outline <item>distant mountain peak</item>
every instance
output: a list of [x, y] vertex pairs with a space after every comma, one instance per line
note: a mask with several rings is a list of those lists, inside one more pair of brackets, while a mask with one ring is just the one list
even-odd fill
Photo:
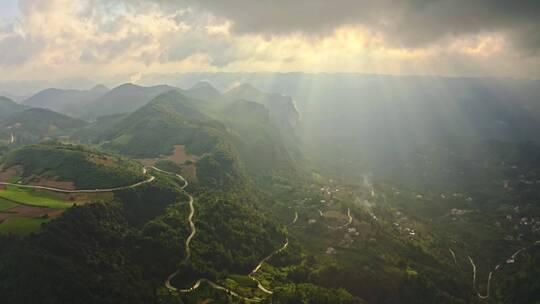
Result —
[[110, 90], [109, 88], [101, 84], [99, 84], [90, 89], [90, 91], [97, 92], [102, 92], [104, 93]]
[[113, 88], [113, 90], [123, 89], [128, 88], [138, 88], [142, 87], [138, 85], [133, 83], [123, 83], [123, 84], [116, 86], [118, 87]]
[[13, 100], [5, 96], [0, 95], [0, 102], [8, 103], [12, 104], [16, 104]]
[[247, 94], [245, 93], [254, 94], [262, 94], [263, 92], [254, 86], [248, 83], [241, 83], [237, 85], [236, 85], [227, 91], [228, 94], [237, 94], [241, 92], [242, 93]]
[[215, 90], [218, 91], [210, 82], [206, 81], [200, 81], [190, 88], [190, 90], [207, 89]]
[[232, 88], [224, 94], [231, 100], [247, 100], [257, 102], [263, 104], [269, 109], [272, 120], [279, 126], [284, 126], [285, 129], [294, 129], [299, 120], [299, 114], [297, 110], [293, 99], [289, 96], [273, 93], [265, 93], [252, 85], [247, 83], [242, 83]]
[[218, 90], [208, 82], [202, 81], [193, 86], [189, 90], [185, 91], [185, 95], [189, 97], [197, 99], [206, 101], [215, 102], [222, 99], [222, 93]]

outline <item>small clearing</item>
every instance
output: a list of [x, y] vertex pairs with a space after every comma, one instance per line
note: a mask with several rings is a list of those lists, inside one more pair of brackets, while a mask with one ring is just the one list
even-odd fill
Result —
[[180, 166], [181, 166], [181, 175], [186, 178], [189, 182], [197, 182], [197, 178], [196, 167], [195, 163], [199, 160], [199, 157], [186, 153], [184, 145], [175, 145], [174, 148], [173, 154], [168, 156], [162, 156], [157, 158], [141, 159], [137, 159], [141, 164], [147, 167], [155, 166], [157, 162], [162, 161], [170, 161]]

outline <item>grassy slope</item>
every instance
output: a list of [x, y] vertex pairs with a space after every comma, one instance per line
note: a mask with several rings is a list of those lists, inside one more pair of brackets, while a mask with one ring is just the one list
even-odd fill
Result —
[[0, 226], [0, 234], [5, 233], [11, 233], [19, 235], [26, 235], [39, 230], [42, 224], [49, 221], [49, 219], [32, 218], [22, 217], [13, 217], [4, 221]]
[[52, 208], [65, 209], [71, 207], [73, 204], [73, 202], [64, 201], [49, 197], [44, 194], [34, 190], [28, 189], [22, 189], [14, 187], [6, 187], [8, 188], [0, 191], [0, 197], [8, 200], [14, 202], [20, 203], [26, 205], [46, 207]]
[[132, 161], [114, 156], [104, 154], [78, 146], [51, 144], [41, 144], [37, 145], [27, 146], [9, 153], [5, 158], [4, 168], [8, 168], [19, 164], [23, 169], [23, 176], [28, 177], [32, 175], [56, 179], [60, 181], [72, 181], [78, 189], [92, 189], [105, 188], [129, 185], [143, 180], [142, 171], [141, 167]]
[[0, 211], [3, 211], [8, 210], [12, 208], [17, 206], [17, 204], [9, 200], [5, 199], [4, 199], [0, 197]]

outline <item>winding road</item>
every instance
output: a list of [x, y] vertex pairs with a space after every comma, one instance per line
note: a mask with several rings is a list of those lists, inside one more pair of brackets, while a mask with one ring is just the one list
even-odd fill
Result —
[[[72, 190], [41, 186], [26, 185], [13, 183], [0, 182], [0, 185], [12, 186], [20, 188], [24, 188], [46, 190], [63, 193], [96, 193], [109, 192], [135, 188], [154, 181], [156, 177], [150, 174], [148, 179], [131, 185], [104, 189]], [[185, 293], [193, 291], [199, 287], [201, 283], [205, 282], [215, 289], [223, 291], [231, 295], [241, 299], [247, 302], [259, 302], [263, 300], [259, 298], [246, 298], [229, 289], [204, 278], [197, 280], [193, 286], [187, 289], [178, 289], [171, 285], [171, 280], [179, 274], [180, 270], [178, 268], [175, 272], [168, 276], [165, 282], [165, 287], [170, 290]], [[190, 226], [191, 232], [185, 241], [185, 256], [182, 264], [187, 262], [191, 256], [190, 244], [197, 231], [193, 221], [195, 213], [194, 200], [193, 196], [186, 192], [189, 199], [188, 203], [190, 210], [188, 217], [188, 221]], [[248, 276], [258, 284], [258, 289], [268, 294], [272, 294], [272, 291], [264, 287], [254, 276], [267, 261], [275, 255], [286, 249], [289, 243], [288, 238], [286, 238], [284, 245], [263, 259], [253, 270]], [[143, 167], [143, 174], [147, 174], [147, 168], [152, 169], [163, 174], [172, 175], [184, 182], [184, 185], [180, 188], [184, 191], [188, 184], [187, 180], [180, 175], [175, 173], [162, 170], [154, 166]], [[295, 217], [292, 224], [296, 222], [298, 218], [297, 212], [295, 212]], [[14, 141], [14, 137], [12, 133], [12, 142]]]
[[459, 269], [459, 265], [458, 265], [455, 253], [450, 247], [449, 250], [452, 256], [454, 262], [457, 268], [458, 267]]
[[[267, 294], [273, 294], [273, 291], [270, 290], [264, 287], [258, 279], [253, 276], [261, 269], [261, 268], [265, 262], [266, 262], [274, 256], [287, 248], [289, 244], [289, 241], [287, 237], [283, 246], [277, 250], [273, 252], [268, 256], [263, 259], [252, 271], [248, 276], [254, 281], [258, 284], [257, 285], [258, 289]], [[294, 219], [292, 221], [290, 225], [293, 225], [297, 222], [298, 218], [298, 212], [295, 211]]]
[[327, 225], [328, 228], [334, 230], [338, 230], [346, 227], [352, 224], [353, 219], [351, 213], [350, 208], [347, 209], [348, 222], [340, 226], [331, 226]]
[[[165, 282], [165, 287], [169, 290], [174, 292], [187, 293], [191, 292], [199, 288], [202, 283], [208, 283], [213, 289], [224, 291], [224, 292], [247, 302], [259, 302], [263, 300], [257, 297], [251, 298], [244, 297], [235, 292], [212, 281], [205, 278], [201, 278], [196, 281], [194, 285], [186, 289], [179, 289], [173, 286], [170, 282], [181, 272], [178, 268], [175, 272], [168, 276]], [[194, 199], [190, 194], [186, 192], [189, 198], [189, 202], [190, 212], [188, 216], [188, 220], [191, 231], [185, 242], [185, 256], [181, 263], [182, 264], [186, 263], [191, 256], [190, 244], [197, 231], [196, 227], [193, 220], [195, 214]], [[284, 250], [288, 247], [289, 241], [287, 237], [283, 246], [273, 252], [262, 260], [251, 272], [248, 276], [257, 283], [257, 288], [267, 294], [272, 294], [273, 292], [263, 286], [259, 280], [254, 277], [254, 276], [261, 268], [265, 262], [266, 262], [275, 255]], [[149, 167], [155, 170], [162, 173], [175, 176], [183, 181], [184, 185], [180, 188], [184, 189], [188, 186], [188, 182], [181, 175], [159, 169], [155, 167]], [[298, 218], [297, 212], [295, 212], [295, 217], [292, 223], [293, 225]]]
[[291, 225], [296, 223], [298, 219], [298, 212], [295, 212], [295, 215], [293, 221], [292, 220]]
[[468, 258], [472, 267], [473, 271], [473, 278], [472, 285], [474, 289], [476, 285], [476, 266], [473, 260], [469, 255]]
[[[188, 221], [190, 226], [191, 231], [185, 242], [185, 257], [181, 264], [183, 264], [187, 262], [191, 256], [190, 244], [197, 231], [193, 220], [195, 213], [194, 202], [194, 198], [189, 193], [185, 192], [189, 199], [188, 203], [190, 210], [188, 217]], [[180, 188], [184, 190], [189, 184], [186, 179], [184, 179], [181, 175], [174, 173], [162, 170], [155, 167], [149, 167], [155, 170], [162, 173], [175, 176], [184, 182], [184, 185]], [[170, 290], [177, 291], [178, 289], [171, 285], [171, 280], [179, 274], [180, 270], [181, 269], [177, 269], [176, 271], [167, 277], [165, 284], [166, 288]], [[198, 288], [200, 284], [203, 280], [199, 280], [192, 288], [185, 290], [179, 290], [182, 292], [188, 292]]]
[[[476, 287], [476, 283], [477, 269], [476, 265], [471, 257], [467, 256], [472, 267], [473, 273], [473, 279], [472, 286], [474, 291], [476, 291], [477, 295], [480, 299], [488, 299], [490, 295], [491, 279], [492, 281], [493, 276], [499, 269], [503, 267], [504, 263], [500, 263], [496, 265], [492, 271], [488, 274], [488, 277], [486, 287], [486, 294], [484, 295], [481, 294]], [[514, 261], [520, 253], [540, 244], [540, 239], [532, 244], [526, 247], [521, 248], [512, 254], [509, 258], [505, 260], [506, 263], [510, 263], [507, 261]], [[455, 262], [455, 255], [452, 249], [449, 249], [453, 257]], [[456, 265], [457, 267], [457, 262]]]
[[[266, 262], [274, 256], [284, 250], [288, 247], [289, 241], [287, 237], [283, 246], [277, 250], [273, 252], [268, 256], [263, 259], [252, 271], [248, 276], [254, 281], [257, 283], [257, 287], [263, 292], [267, 294], [272, 294], [274, 293], [270, 290], [264, 287], [258, 279], [253, 276], [261, 269], [261, 268], [265, 262]], [[299, 216], [295, 213], [295, 219]], [[293, 220], [293, 224], [297, 221]]]
[[[20, 188], [47, 190], [55, 192], [66, 193], [97, 193], [110, 192], [124, 190], [138, 187], [145, 184], [153, 182], [155, 179], [155, 177], [151, 175], [146, 180], [130, 185], [118, 187], [102, 189], [72, 190], [41, 186], [27, 185], [14, 183], [0, 182], [0, 185], [8, 186], [12, 186]], [[143, 168], [143, 174], [146, 174], [146, 168]], [[151, 167], [155, 170], [156, 168]]]

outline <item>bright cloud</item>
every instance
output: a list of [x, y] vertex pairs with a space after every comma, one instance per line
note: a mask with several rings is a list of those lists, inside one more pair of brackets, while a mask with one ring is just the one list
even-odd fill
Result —
[[[0, 75], [0, 81], [81, 77], [99, 80], [116, 75], [126, 75], [126, 81], [135, 76], [139, 79], [145, 74], [228, 71], [235, 72], [287, 72], [291, 71], [380, 73], [399, 74], [441, 74], [446, 75], [540, 77], [540, 59], [531, 46], [529, 53], [523, 51], [523, 43], [516, 43], [535, 24], [524, 21], [527, 31], [521, 29], [515, 16], [510, 20], [499, 13], [496, 22], [484, 16], [486, 27], [468, 26], [452, 34], [440, 27], [420, 30], [445, 8], [436, 6], [418, 9], [431, 12], [430, 16], [411, 10], [411, 3], [386, 12], [381, 5], [366, 7], [364, 12], [333, 12], [335, 20], [323, 17], [321, 26], [307, 31], [315, 21], [317, 10], [326, 7], [300, 1], [292, 5], [291, 10], [307, 7], [305, 13], [295, 21], [289, 12], [279, 15], [280, 10], [238, 0], [230, 2], [229, 6], [215, 5], [202, 1], [194, 7], [180, 1], [74, 0], [19, 0], [20, 17], [0, 23], [0, 67], [5, 72]], [[407, 16], [416, 17], [424, 23], [404, 22], [401, 30], [391, 16], [401, 20]], [[385, 11], [380, 19], [374, 20], [367, 12]], [[261, 11], [265, 10], [279, 25], [273, 25]], [[356, 1], [342, 0], [352, 10]], [[252, 24], [258, 17], [262, 23], [257, 27]], [[234, 11], [235, 5], [249, 10]], [[452, 20], [440, 19], [442, 23], [452, 24]], [[504, 28], [498, 24], [510, 24]], [[251, 15], [244, 15], [250, 10]], [[393, 28], [395, 33], [388, 32]]]

